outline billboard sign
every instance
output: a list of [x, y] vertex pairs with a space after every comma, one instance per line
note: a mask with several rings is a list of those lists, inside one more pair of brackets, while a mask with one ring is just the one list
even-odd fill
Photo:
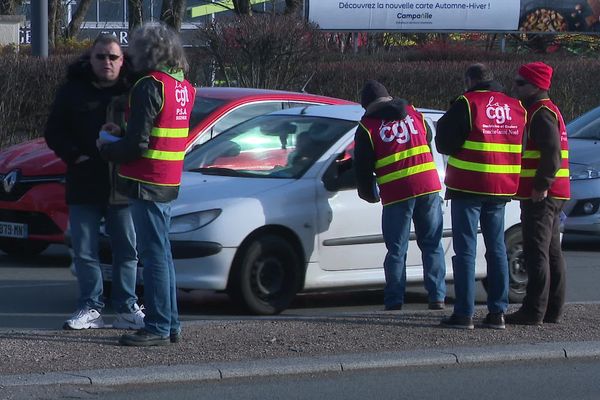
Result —
[[307, 11], [309, 20], [319, 25], [322, 30], [375, 31], [469, 31], [549, 33], [574, 31], [591, 33], [600, 31], [600, 0], [443, 0], [439, 1], [431, 0], [307, 0]]

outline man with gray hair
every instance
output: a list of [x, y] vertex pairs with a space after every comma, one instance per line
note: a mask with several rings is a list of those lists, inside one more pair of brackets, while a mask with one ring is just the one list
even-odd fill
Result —
[[[143, 75], [133, 87], [130, 97], [130, 111], [125, 136], [114, 143], [100, 138], [97, 143], [103, 158], [120, 163], [119, 178], [117, 189], [131, 199], [132, 212], [137, 235], [139, 256], [144, 266], [144, 293], [146, 309], [145, 326], [134, 334], [125, 334], [120, 339], [121, 344], [131, 346], [153, 346], [179, 342], [181, 330], [176, 299], [175, 273], [168, 234], [171, 215], [171, 201], [177, 198], [180, 184], [191, 113], [195, 97], [195, 88], [183, 78], [188, 65], [178, 34], [163, 24], [146, 24], [134, 31], [130, 43], [129, 52], [134, 70]], [[112, 134], [120, 134], [121, 127], [108, 123], [102, 128]]]

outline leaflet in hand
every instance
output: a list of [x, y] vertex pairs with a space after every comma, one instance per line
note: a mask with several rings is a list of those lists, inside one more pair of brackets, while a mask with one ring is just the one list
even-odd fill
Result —
[[99, 138], [102, 140], [109, 142], [115, 142], [121, 140], [121, 137], [120, 137], [113, 135], [107, 131], [103, 130], [101, 130], [99, 134]]

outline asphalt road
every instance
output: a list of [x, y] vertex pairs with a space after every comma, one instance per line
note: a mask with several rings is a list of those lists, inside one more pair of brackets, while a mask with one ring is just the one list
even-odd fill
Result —
[[[408, 370], [386, 369], [374, 371], [360, 371], [348, 373], [295, 376], [187, 385], [165, 386], [158, 388], [131, 388], [122, 392], [99, 394], [89, 398], [106, 399], [137, 399], [154, 400], [173, 398], [182, 400], [203, 398], [222, 399], [311, 399], [324, 398], [332, 400], [360, 400], [377, 398], [384, 399], [409, 398], [426, 400], [491, 398], [512, 400], [517, 399], [570, 400], [598, 399], [600, 395], [600, 384], [597, 379], [600, 373], [600, 360], [590, 361], [543, 362], [529, 363], [505, 363], [483, 367], [479, 365], [454, 368], [417, 368]], [[520, 374], [516, 371], [527, 369], [527, 374]]]
[[[52, 246], [41, 255], [24, 260], [11, 257], [0, 253], [0, 328], [28, 328], [53, 329], [61, 326], [63, 321], [74, 311], [78, 290], [76, 281], [69, 271], [70, 258], [65, 246]], [[592, 238], [565, 238], [564, 245], [568, 268], [567, 302], [593, 302], [600, 301], [600, 293], [597, 289], [597, 284], [600, 280], [600, 239]], [[378, 310], [382, 308], [382, 292], [378, 290], [370, 291], [299, 295], [291, 308], [285, 311], [283, 315], [328, 315], [340, 313]], [[235, 317], [244, 313], [231, 302], [226, 295], [200, 291], [187, 293], [180, 292], [179, 298], [182, 320], [192, 320]], [[425, 309], [427, 304], [426, 292], [420, 287], [410, 287], [407, 292], [405, 309]], [[485, 302], [485, 293], [480, 285], [477, 295], [477, 301], [482, 304]], [[452, 302], [453, 287], [449, 284], [448, 297]], [[110, 307], [105, 312], [110, 315]]]
[[434, 400], [441, 399], [468, 399], [487, 398], [501, 400], [527, 399], [536, 400], [594, 400], [600, 397], [600, 384], [597, 378], [600, 374], [600, 359], [573, 359], [561, 361], [508, 362], [484, 365], [472, 364], [449, 367], [433, 366], [405, 369], [397, 368], [302, 375], [275, 376], [260, 378], [229, 379], [220, 381], [136, 386], [93, 386], [85, 387], [69, 385], [21, 387], [13, 388], [8, 392], [10, 400], [33, 399], [52, 399], [75, 398], [79, 399], [148, 400], [176, 399], [180, 400], [213, 399], [309, 399], [324, 398], [334, 400], [360, 400], [377, 398]]

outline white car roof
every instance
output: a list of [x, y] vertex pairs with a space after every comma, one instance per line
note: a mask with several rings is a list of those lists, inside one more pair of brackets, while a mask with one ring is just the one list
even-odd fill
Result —
[[[275, 112], [271, 113], [271, 115], [301, 115], [321, 117], [331, 118], [359, 122], [366, 110], [359, 105], [316, 105], [314, 106], [298, 107]], [[439, 110], [418, 108], [418, 111], [425, 114], [436, 114], [443, 115], [444, 111]]]

